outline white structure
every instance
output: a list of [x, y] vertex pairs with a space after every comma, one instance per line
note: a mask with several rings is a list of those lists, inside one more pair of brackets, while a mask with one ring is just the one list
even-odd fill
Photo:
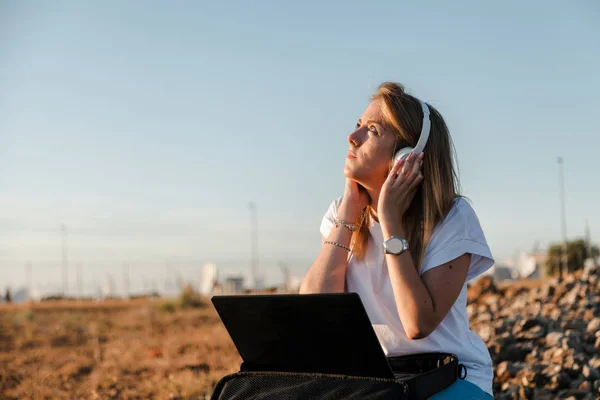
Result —
[[532, 253], [522, 252], [515, 257], [514, 264], [514, 268], [518, 274], [520, 278], [536, 278], [545, 276], [545, 271], [544, 267], [546, 260], [546, 254], [540, 252]]
[[303, 280], [303, 277], [297, 276], [290, 276], [286, 285], [288, 291], [292, 293], [297, 293]]
[[257, 276], [255, 279], [255, 291], [259, 292], [263, 290], [265, 286], [265, 280], [263, 276]]
[[109, 274], [106, 281], [104, 285], [102, 285], [102, 298], [112, 297], [114, 295], [115, 291], [115, 283], [113, 277]]
[[217, 269], [216, 264], [212, 263], [204, 264], [201, 278], [200, 287], [199, 293], [204, 296], [209, 296], [213, 291], [217, 283]]

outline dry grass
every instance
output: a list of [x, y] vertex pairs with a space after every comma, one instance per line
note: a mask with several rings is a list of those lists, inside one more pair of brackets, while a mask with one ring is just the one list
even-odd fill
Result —
[[30, 305], [0, 307], [0, 399], [147, 399], [151, 398], [172, 399], [205, 398], [222, 376], [238, 370], [241, 360], [213, 307], [206, 301], [206, 307], [180, 309], [160, 306], [161, 302], [142, 300], [122, 301], [116, 300], [99, 303], [89, 302], [52, 302]]

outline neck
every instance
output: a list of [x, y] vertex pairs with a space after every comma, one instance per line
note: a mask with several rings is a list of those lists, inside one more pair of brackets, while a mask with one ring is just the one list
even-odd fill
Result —
[[377, 213], [379, 197], [380, 195], [380, 189], [374, 190], [376, 189], [367, 189], [370, 199], [370, 204], [372, 211], [372, 215], [374, 219], [378, 222], [379, 222]]

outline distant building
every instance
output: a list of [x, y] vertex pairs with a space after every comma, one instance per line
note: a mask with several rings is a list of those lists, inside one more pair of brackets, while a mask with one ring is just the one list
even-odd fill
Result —
[[547, 256], [546, 253], [539, 252], [533, 253], [521, 252], [515, 259], [513, 268], [517, 271], [520, 278], [540, 278], [545, 276], [545, 265]]
[[254, 290], [258, 292], [262, 291], [265, 287], [265, 281], [264, 277], [256, 277], [255, 280], [255, 286]]
[[222, 285], [222, 290], [223, 294], [234, 294], [243, 292], [244, 276], [230, 276], [225, 278], [225, 280]]
[[32, 299], [31, 295], [29, 291], [26, 287], [21, 287], [14, 290], [14, 291], [7, 287], [0, 295], [0, 303], [22, 303], [26, 302], [31, 299]]
[[514, 280], [518, 279], [519, 275], [512, 267], [504, 265], [496, 265], [494, 269], [493, 279], [497, 282], [505, 281], [510, 280]]
[[492, 278], [496, 282], [500, 282], [510, 280], [514, 280], [518, 279], [519, 275], [511, 265], [504, 264], [500, 264], [496, 263], [487, 271], [482, 276], [488, 276]]
[[13, 302], [18, 303], [23, 303], [30, 299], [31, 297], [28, 289], [24, 287], [17, 289], [14, 293], [12, 300]]

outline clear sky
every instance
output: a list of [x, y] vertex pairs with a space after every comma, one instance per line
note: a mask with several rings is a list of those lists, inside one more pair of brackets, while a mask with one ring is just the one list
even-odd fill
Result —
[[0, 6], [0, 286], [25, 284], [25, 263], [31, 261], [35, 282], [46, 288], [60, 285], [61, 224], [68, 226], [69, 284], [75, 283], [74, 263], [82, 262], [85, 287], [104, 281], [110, 273], [120, 285], [122, 264], [129, 261], [133, 288], [181, 275], [193, 277], [204, 262], [215, 261], [223, 274], [249, 272], [251, 251], [249, 201], [257, 202], [261, 270], [269, 283], [282, 280], [278, 262], [285, 262], [295, 274], [303, 275], [319, 251], [319, 223], [330, 202], [342, 193], [347, 137], [379, 82], [392, 79], [439, 109], [448, 123], [457, 151], [463, 192], [471, 199], [497, 262], [502, 262], [520, 250], [531, 250], [537, 240], [541, 249], [561, 237], [557, 156], [564, 157], [568, 238], [582, 237], [587, 217], [593, 237], [600, 237], [598, 159], [600, 143], [597, 115], [600, 108], [600, 4], [594, 0], [571, 1], [548, 0], [524, 2], [437, 1], [167, 2], [3, 1]]

